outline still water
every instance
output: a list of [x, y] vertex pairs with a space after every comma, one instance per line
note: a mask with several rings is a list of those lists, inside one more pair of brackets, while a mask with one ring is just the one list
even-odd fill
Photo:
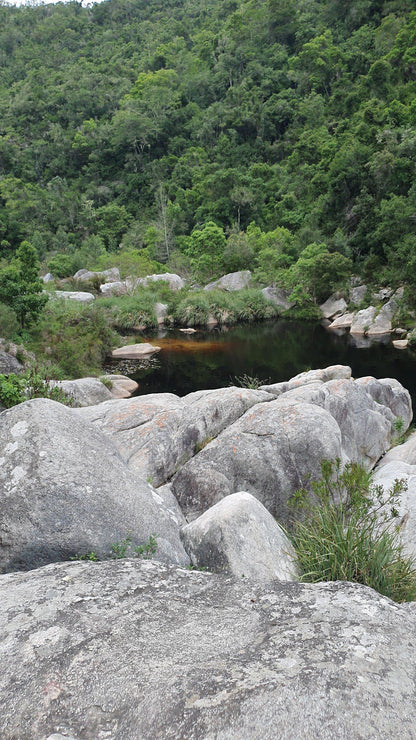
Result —
[[177, 330], [169, 330], [152, 337], [146, 336], [145, 340], [162, 347], [161, 351], [149, 361], [121, 361], [109, 363], [106, 369], [112, 372], [123, 372], [136, 380], [139, 384], [138, 394], [158, 392], [171, 392], [181, 396], [196, 390], [222, 387], [235, 383], [235, 378], [246, 374], [271, 383], [287, 380], [305, 369], [321, 368], [333, 364], [343, 364], [351, 366], [354, 377], [369, 375], [377, 377], [395, 377], [411, 392], [414, 409], [416, 401], [416, 354], [406, 350], [395, 350], [387, 336], [383, 341], [372, 342], [362, 337], [353, 338], [346, 334], [336, 335], [317, 323], [279, 320], [255, 325], [240, 326], [226, 330], [199, 331], [188, 336]]

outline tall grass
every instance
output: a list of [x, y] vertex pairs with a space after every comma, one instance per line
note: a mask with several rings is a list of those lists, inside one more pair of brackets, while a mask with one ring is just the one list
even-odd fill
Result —
[[372, 484], [370, 474], [357, 464], [350, 463], [341, 471], [340, 461], [323, 461], [321, 466], [322, 478], [311, 483], [312, 494], [305, 489], [298, 491], [293, 498], [292, 505], [303, 511], [302, 521], [296, 521], [290, 534], [297, 556], [302, 581], [313, 582], [342, 580], [364, 584], [398, 602], [416, 600], [416, 574], [414, 561], [404, 554], [397, 529], [391, 525], [397, 514], [397, 505], [400, 494], [404, 489], [404, 482], [398, 480], [388, 492]]

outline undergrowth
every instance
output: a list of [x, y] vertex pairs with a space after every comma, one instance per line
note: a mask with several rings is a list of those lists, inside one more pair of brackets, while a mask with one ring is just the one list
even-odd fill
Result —
[[300, 580], [307, 582], [335, 581], [340, 580], [361, 583], [398, 602], [416, 600], [416, 574], [414, 561], [404, 554], [397, 527], [393, 526], [398, 514], [398, 500], [406, 485], [399, 479], [388, 492], [373, 484], [369, 473], [362, 467], [354, 463], [348, 463], [342, 471], [340, 460], [334, 462], [324, 460], [321, 464], [322, 479], [311, 483], [312, 494], [305, 489], [296, 492], [291, 502], [294, 507], [303, 512], [302, 521], [295, 521], [290, 535], [296, 551], [298, 563], [301, 573]]

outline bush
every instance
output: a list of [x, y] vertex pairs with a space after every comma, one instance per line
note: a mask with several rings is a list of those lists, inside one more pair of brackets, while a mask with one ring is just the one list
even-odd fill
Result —
[[0, 336], [6, 339], [11, 339], [18, 333], [19, 329], [19, 323], [16, 314], [12, 308], [0, 302]]
[[[391, 491], [385, 492], [381, 487], [371, 484], [371, 474], [355, 463], [348, 463], [342, 472], [339, 458], [336, 462], [323, 461], [321, 465], [322, 479], [311, 483], [312, 494], [303, 489], [295, 494], [292, 504], [304, 510], [305, 518], [294, 523], [291, 538], [296, 551], [302, 581], [315, 582], [340, 580], [361, 583], [398, 602], [410, 601], [416, 599], [416, 573], [413, 560], [405, 556], [397, 532], [392, 523], [397, 514], [398, 497], [404, 489], [404, 482], [396, 480]], [[315, 503], [311, 501], [314, 493]]]
[[59, 278], [64, 278], [72, 276], [75, 271], [74, 268], [74, 262], [73, 258], [69, 255], [65, 254], [57, 254], [51, 258], [48, 262], [48, 268], [51, 273], [55, 276]]
[[246, 322], [254, 322], [268, 319], [275, 318], [279, 315], [279, 311], [278, 307], [266, 299], [259, 289], [247, 289], [235, 293], [235, 313], [237, 321]]
[[30, 347], [44, 364], [52, 363], [60, 377], [77, 378], [100, 373], [104, 359], [111, 353], [112, 348], [119, 345], [120, 341], [118, 334], [111, 327], [109, 318], [105, 311], [94, 305], [84, 305], [69, 301], [51, 301], [48, 305], [38, 326], [32, 333]]
[[27, 371], [23, 374], [18, 376], [12, 373], [8, 375], [0, 375], [0, 405], [6, 408], [8, 408], [33, 398], [48, 398], [71, 406], [71, 401], [63, 392], [60, 388], [51, 388], [47, 380], [41, 373], [40, 369], [34, 367]]
[[188, 295], [179, 302], [174, 312], [174, 322], [184, 326], [204, 326], [207, 324], [210, 308], [208, 298], [206, 293], [200, 293], [196, 292]]
[[137, 292], [132, 296], [126, 296], [115, 298], [104, 299], [100, 302], [100, 306], [108, 308], [108, 314], [113, 325], [123, 332], [128, 332], [141, 329], [146, 330], [157, 329], [158, 325], [154, 307], [157, 299], [153, 293], [144, 289]]

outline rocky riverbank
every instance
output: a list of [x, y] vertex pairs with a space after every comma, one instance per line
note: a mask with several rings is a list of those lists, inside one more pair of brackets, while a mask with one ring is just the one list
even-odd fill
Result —
[[[412, 738], [416, 709], [413, 687], [416, 675], [415, 611], [412, 604], [399, 606], [363, 586], [339, 583], [304, 585], [296, 583], [296, 561], [283, 529], [292, 514], [287, 506], [291, 496], [309, 477], [318, 477], [322, 458], [361, 462], [384, 482], [407, 475], [409, 486], [400, 506], [401, 535], [409, 554], [415, 555], [416, 510], [413, 481], [416, 465], [414, 437], [385, 454], [410, 424], [412, 412], [409, 394], [395, 379], [352, 378], [349, 367], [334, 366], [301, 374], [289, 381], [253, 390], [233, 387], [192, 393], [182, 398], [166, 393], [109, 401], [73, 409], [47, 399], [30, 400], [0, 414], [1, 492], [0, 606], [2, 663], [0, 736], [6, 740], [76, 740], [156, 738], [366, 738], [385, 736]], [[76, 556], [105, 562], [68, 562]], [[189, 566], [213, 570], [209, 572], [189, 572]], [[111, 560], [115, 553], [128, 556], [127, 560]], [[153, 561], [136, 559], [151, 552]]]

